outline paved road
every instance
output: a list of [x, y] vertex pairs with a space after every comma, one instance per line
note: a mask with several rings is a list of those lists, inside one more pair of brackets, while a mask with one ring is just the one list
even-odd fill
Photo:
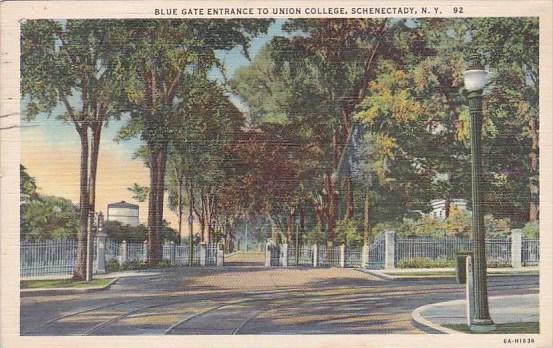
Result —
[[[311, 269], [305, 268], [293, 269], [271, 268], [250, 265], [246, 266], [226, 266], [222, 268], [179, 268], [147, 273], [142, 276], [122, 278], [108, 290], [87, 294], [32, 297], [21, 298], [21, 335], [157, 335], [220, 334], [370, 334], [425, 333], [411, 320], [411, 312], [421, 305], [448, 300], [463, 298], [463, 286], [455, 284], [453, 279], [431, 280], [391, 281], [381, 280], [353, 269]], [[538, 292], [538, 276], [505, 277], [499, 276], [490, 279], [490, 295]]]

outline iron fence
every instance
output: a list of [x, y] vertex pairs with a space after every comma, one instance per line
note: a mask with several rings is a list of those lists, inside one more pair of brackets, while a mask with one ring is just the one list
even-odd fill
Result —
[[539, 264], [539, 239], [522, 239], [522, 250], [521, 254], [522, 258], [522, 266], [535, 266]]
[[340, 247], [331, 247], [322, 245], [318, 247], [318, 258], [317, 263], [319, 267], [340, 267]]
[[[190, 265], [189, 254], [190, 256], [190, 247], [187, 245], [178, 245], [175, 249], [175, 264], [181, 266], [186, 266]], [[198, 245], [194, 245], [193, 250], [192, 261], [192, 265], [200, 265], [200, 249]]]
[[360, 247], [354, 247], [348, 248], [346, 247], [344, 255], [344, 261], [345, 267], [361, 267], [362, 263], [362, 248]]
[[381, 236], [374, 241], [368, 248], [368, 265], [367, 265], [369, 269], [383, 269], [385, 264], [385, 249], [386, 245], [385, 240], [383, 236]]
[[216, 244], [207, 244], [206, 247], [206, 265], [212, 266], [217, 264], [217, 253], [218, 249]]
[[140, 242], [128, 242], [127, 245], [127, 255], [126, 260], [129, 262], [141, 262], [145, 260], [146, 258], [145, 252], [146, 254], [146, 252], [144, 243]]
[[295, 246], [288, 246], [288, 266], [313, 266], [313, 247], [308, 245], [300, 245], [299, 248], [299, 252], [297, 256], [297, 264], [296, 261], [296, 250]]
[[20, 247], [20, 271], [22, 277], [44, 276], [51, 275], [71, 275], [74, 271], [76, 261], [77, 241], [73, 240], [45, 240], [41, 241], [22, 241]]
[[[474, 241], [469, 239], [447, 237], [442, 239], [420, 238], [400, 238], [396, 239], [396, 247], [395, 254], [396, 262], [407, 260], [424, 259], [434, 261], [440, 260], [443, 261], [455, 261], [455, 256], [458, 252], [474, 250]], [[511, 266], [511, 239], [486, 239], [485, 245], [486, 249], [486, 257], [488, 265], [494, 267]]]
[[278, 245], [272, 244], [274, 245], [269, 245], [268, 250], [270, 254], [270, 266], [280, 266], [281, 264], [280, 249], [281, 249]]
[[106, 239], [106, 246], [105, 254], [106, 262], [112, 260], [116, 260], [120, 257], [121, 243], [118, 241], [108, 239], [107, 241]]

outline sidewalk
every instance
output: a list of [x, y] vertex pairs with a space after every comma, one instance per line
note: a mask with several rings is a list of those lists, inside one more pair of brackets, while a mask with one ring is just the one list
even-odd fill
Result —
[[[498, 296], [489, 298], [490, 315], [497, 327], [497, 331], [521, 330], [528, 329], [528, 327], [535, 327], [539, 320], [539, 294], [528, 294], [522, 295]], [[417, 308], [412, 314], [413, 320], [419, 324], [442, 333], [461, 333], [467, 329], [460, 331], [453, 329], [458, 328], [466, 327], [467, 322], [466, 315], [466, 299], [443, 302], [427, 305]]]
[[[427, 278], [448, 278], [455, 277], [456, 268], [407, 268], [403, 269], [383, 270], [359, 269], [361, 271], [383, 279], [391, 280], [400, 279], [405, 280]], [[539, 266], [527, 266], [529, 267], [513, 268], [508, 267], [504, 268], [488, 268], [486, 272], [490, 275], [539, 275]]]

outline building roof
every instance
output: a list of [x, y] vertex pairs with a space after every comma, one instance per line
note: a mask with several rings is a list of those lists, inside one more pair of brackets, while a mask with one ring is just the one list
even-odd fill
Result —
[[108, 204], [108, 209], [111, 208], [123, 208], [138, 209], [139, 207], [138, 205], [130, 203], [128, 203], [123, 200], [123, 201]]

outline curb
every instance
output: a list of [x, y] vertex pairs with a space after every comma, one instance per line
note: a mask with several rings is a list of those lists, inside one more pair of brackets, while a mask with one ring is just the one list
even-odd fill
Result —
[[[455, 305], [461, 303], [466, 303], [465, 298], [460, 300], [453, 300], [447, 301], [428, 304], [417, 308], [412, 312], [412, 318], [416, 323], [420, 325], [442, 333], [449, 334], [459, 334], [470, 335], [470, 333], [463, 332], [447, 328], [439, 324], [433, 322], [423, 316], [422, 313], [425, 310], [439, 305], [450, 304]], [[513, 295], [493, 296], [489, 298], [490, 300], [495, 299], [495, 300], [513, 297], [518, 297], [539, 296], [539, 293], [531, 293], [533, 294], [517, 295]]]
[[107, 284], [103, 286], [92, 287], [86, 288], [58, 288], [36, 289], [24, 289], [20, 290], [20, 297], [46, 296], [55, 295], [60, 295], [79, 294], [103, 290], [107, 289], [117, 281], [120, 279], [117, 277], [111, 281]]
[[425, 309], [433, 307], [437, 305], [441, 305], [445, 303], [452, 304], [460, 303], [466, 300], [453, 300], [451, 301], [447, 301], [424, 305], [415, 309], [412, 313], [412, 318], [416, 323], [442, 333], [449, 334], [462, 334], [469, 335], [466, 333], [447, 328], [433, 322], [423, 317], [421, 313]]
[[455, 278], [455, 275], [426, 275], [422, 274], [419, 276], [404, 276], [390, 275], [383, 272], [376, 271], [365, 269], [358, 269], [358, 271], [371, 275], [384, 280], [417, 280], [440, 279], [446, 279]]
[[[426, 275], [422, 272], [418, 275], [403, 276], [400, 274], [391, 275], [384, 272], [378, 270], [362, 269], [356, 269], [359, 271], [364, 273], [369, 274], [378, 278], [386, 280], [418, 280], [441, 279], [448, 279], [455, 278], [455, 274], [443, 275], [438, 274], [430, 275]], [[488, 276], [535, 276], [539, 276], [539, 272], [530, 271], [512, 272], [495, 272], [491, 271], [493, 272], [488, 272]]]

